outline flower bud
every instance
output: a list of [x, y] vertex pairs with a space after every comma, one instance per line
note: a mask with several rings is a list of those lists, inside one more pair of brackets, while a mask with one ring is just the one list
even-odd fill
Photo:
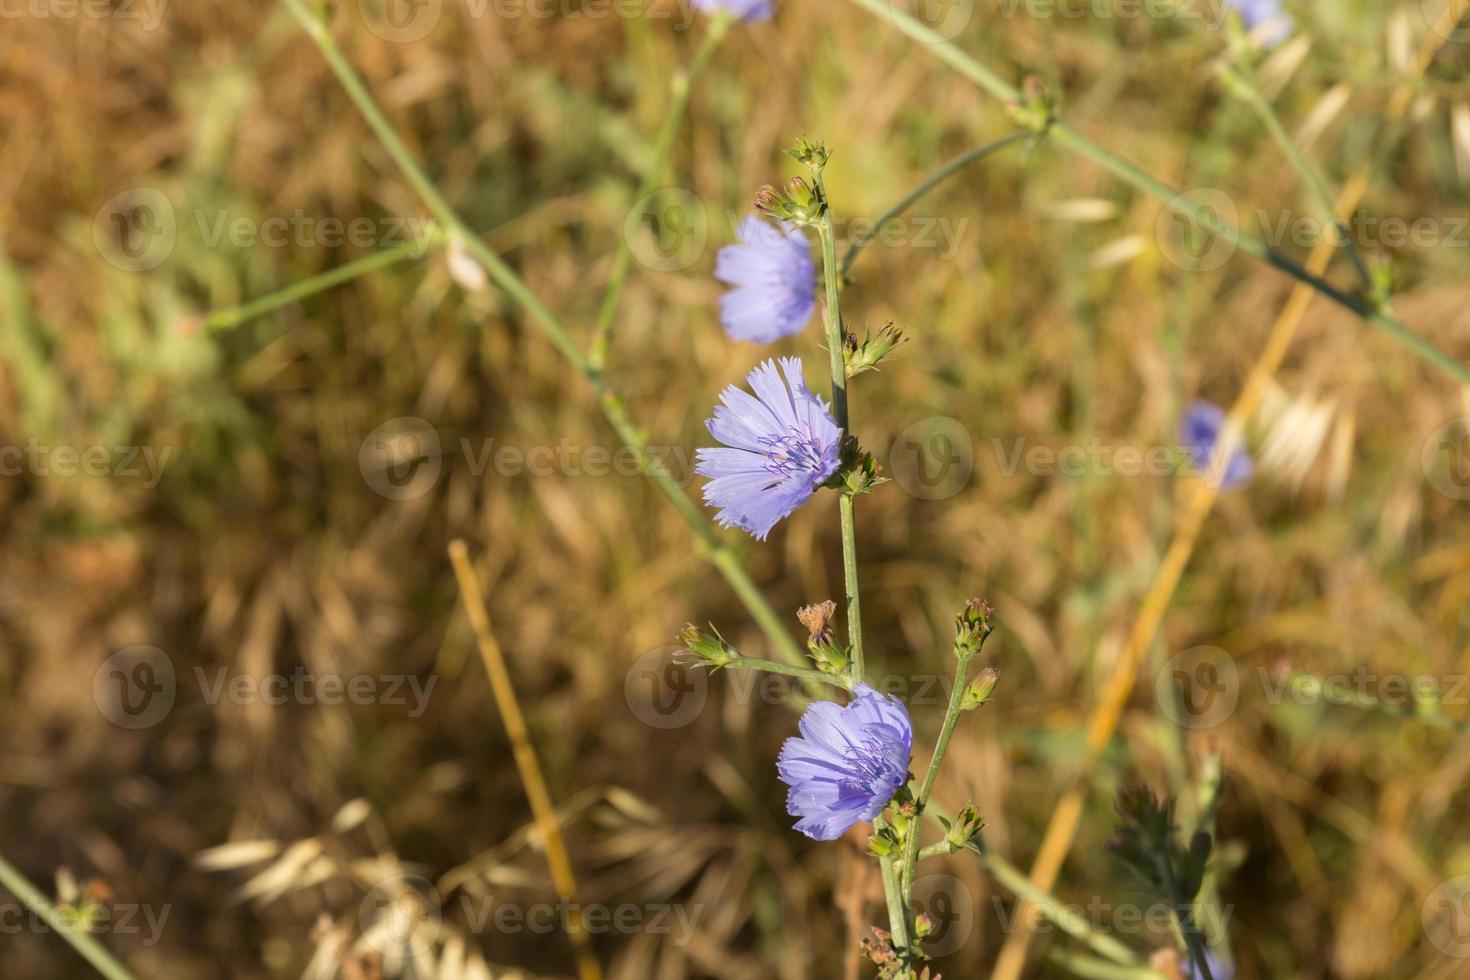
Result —
[[818, 669], [825, 673], [837, 675], [845, 674], [851, 665], [847, 650], [837, 641], [832, 624], [837, 604], [830, 599], [822, 602], [803, 607], [797, 611], [797, 619], [809, 630], [808, 650]]
[[861, 343], [852, 333], [844, 336], [844, 357], [847, 378], [852, 378], [866, 371], [875, 369], [895, 349], [907, 340], [901, 327], [897, 327], [890, 320], [874, 335], [866, 332]]
[[955, 634], [955, 654], [962, 659], [968, 659], [979, 653], [993, 629], [991, 618], [993, 611], [989, 604], [983, 600], [973, 599], [968, 602], [956, 619]]
[[704, 665], [716, 670], [733, 662], [739, 657], [738, 651], [728, 644], [713, 627], [706, 633], [689, 623], [680, 634], [679, 639], [692, 655]]
[[961, 703], [961, 710], [974, 710], [986, 704], [990, 699], [999, 680], [999, 672], [992, 666], [986, 666], [977, 677], [966, 686]]
[[786, 152], [800, 162], [806, 165], [816, 172], [822, 170], [830, 157], [830, 153], [825, 144], [819, 140], [813, 141], [806, 137], [801, 137], [794, 148], [788, 149]]
[[985, 822], [977, 807], [968, 804], [957, 816], [954, 822], [943, 821], [946, 828], [946, 842], [952, 850], [959, 850], [975, 842], [983, 829]]

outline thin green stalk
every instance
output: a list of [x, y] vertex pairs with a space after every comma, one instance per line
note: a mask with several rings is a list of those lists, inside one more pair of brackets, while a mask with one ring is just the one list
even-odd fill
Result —
[[[844, 437], [851, 435], [844, 346], [845, 338], [839, 302], [839, 273], [836, 257], [834, 221], [819, 168], [813, 168], [812, 174], [823, 208], [822, 221], [817, 226], [822, 250], [826, 300], [824, 315], [832, 386], [832, 403], [834, 418]], [[860, 683], [865, 676], [865, 661], [863, 644], [856, 540], [854, 495], [842, 489], [839, 499], [848, 635], [851, 652], [851, 671], [854, 683]]]
[[873, 241], [886, 223], [900, 215], [931, 190], [967, 166], [1014, 144], [1032, 139], [1035, 135], [1028, 131], [1022, 131], [969, 150], [957, 156], [929, 175], [902, 198], [889, 208], [874, 222], [871, 230], [855, 239], [849, 246], [841, 262], [838, 275], [839, 281], [846, 281], [850, 269], [861, 250]]
[[1165, 884], [1169, 892], [1170, 897], [1175, 899], [1171, 909], [1179, 935], [1182, 937], [1190, 958], [1199, 972], [1194, 975], [1201, 980], [1215, 980], [1206, 957], [1203, 940], [1195, 923], [1190, 905], [1176, 899], [1177, 889], [1172, 860], [1167, 848], [1161, 856], [1161, 864]]
[[1318, 210], [1322, 219], [1330, 223], [1338, 239], [1338, 245], [1346, 250], [1365, 288], [1374, 289], [1373, 278], [1350, 235], [1347, 224], [1337, 215], [1335, 199], [1322, 176], [1307, 160], [1285, 129], [1273, 107], [1259, 87], [1248, 65], [1239, 63], [1222, 65], [1222, 74], [1255, 112], [1289, 163], [1298, 174]]
[[740, 655], [721, 666], [725, 668], [743, 668], [788, 676], [800, 679], [810, 684], [830, 685], [845, 690], [851, 690], [852, 682], [848, 679], [811, 668], [792, 665], [774, 661]]
[[[684, 75], [675, 80], [673, 101], [658, 133], [651, 158], [636, 192], [635, 201], [640, 201], [654, 190], [663, 173], [675, 139], [690, 102], [694, 82], [711, 58], [736, 18], [727, 12], [720, 12], [710, 18], [707, 31]], [[613, 272], [602, 302], [590, 349], [590, 363], [599, 370], [605, 363], [613, 326], [616, 319], [623, 289], [631, 271], [632, 253], [628, 234], [620, 234]]]
[[1035, 886], [1023, 872], [986, 848], [977, 852], [983, 864], [998, 882], [1018, 896], [1027, 900], [1044, 916], [1063, 931], [1087, 945], [1100, 955], [1120, 964], [1132, 966], [1139, 963], [1137, 956], [1126, 945], [1111, 937], [1094, 929], [1081, 915], [1065, 906], [1051, 894]]
[[[1059, 119], [1048, 126], [1047, 134], [1057, 145], [1086, 158], [1191, 220], [1196, 227], [1214, 234], [1304, 284], [1383, 331], [1407, 349], [1464, 384], [1470, 384], [1470, 366], [1462, 364], [1376, 306], [1372, 301], [1349, 294], [1273, 249], [1264, 240], [1220, 219], [1213, 211], [1195, 203], [1115, 153], [1090, 140]], [[918, 20], [883, 0], [850, 0], [871, 13], [886, 20], [997, 99], [1007, 104], [1019, 104], [1020, 93], [988, 68]]]
[[378, 270], [390, 267], [404, 261], [417, 259], [444, 239], [436, 230], [431, 232], [428, 240], [382, 250], [334, 269], [300, 280], [272, 293], [257, 298], [232, 309], [220, 310], [209, 313], [204, 320], [205, 328], [211, 330], [229, 329], [311, 296]]
[[[900, 948], [907, 948], [910, 943], [906, 909], [902, 899], [898, 879], [898, 873], [894, 860], [890, 855], [879, 858], [891, 934], [895, 945]], [[881, 817], [875, 823], [875, 829], [881, 829], [883, 822]]]
[[44, 920], [51, 929], [67, 942], [103, 976], [111, 980], [138, 980], [135, 976], [90, 934], [65, 921], [57, 911], [54, 905], [15, 868], [0, 856], [0, 886], [10, 891], [34, 914]]
[[565, 324], [483, 240], [473, 233], [445, 200], [395, 132], [361, 79], [357, 76], [323, 22], [310, 11], [303, 0], [284, 0], [400, 171], [447, 232], [461, 239], [467, 251], [481, 263], [497, 286], [522, 307], [563, 356], [583, 376], [597, 394], [604, 415], [624, 444], [638, 452], [645, 473], [690, 527], [710, 561], [721, 572], [781, 656], [792, 663], [805, 664], [805, 656], [728, 546], [723, 543], [704, 515], [661, 462], [648, 453], [646, 436], [634, 425], [621, 398], [573, 340]]
[[915, 818], [908, 832], [901, 872], [901, 880], [905, 901], [911, 897], [919, 851], [919, 841], [922, 818], [931, 795], [951, 738], [963, 711], [962, 706], [966, 691], [967, 669], [974, 656], [958, 657], [955, 678], [946, 712], [926, 774], [915, 797]]

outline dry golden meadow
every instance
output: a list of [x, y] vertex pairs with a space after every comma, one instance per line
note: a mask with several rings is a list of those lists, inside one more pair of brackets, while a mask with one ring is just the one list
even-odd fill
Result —
[[[776, 654], [665, 499], [629, 467], [592, 391], [507, 295], [454, 276], [426, 211], [293, 18], [278, 4], [19, 1], [0, 7], [0, 528], [0, 853], [52, 898], [64, 867], [114, 916], [96, 935], [140, 980], [575, 976], [574, 948], [446, 549], [465, 540], [561, 825], [583, 907], [607, 913], [590, 944], [605, 976], [634, 980], [870, 977], [856, 943], [883, 915], [882, 890], [862, 832], [819, 845], [791, 831], [774, 759], [798, 719], [787, 685], [666, 667], [682, 625], [712, 623], [749, 656]], [[1206, 520], [1098, 768], [1054, 894], [1143, 957], [1172, 942], [1106, 849], [1117, 788], [1137, 780], [1179, 797], [1193, 821], [1220, 766], [1214, 879], [1239, 979], [1470, 976], [1470, 759], [1459, 723], [1470, 701], [1470, 531], [1465, 388], [1349, 312], [1316, 298], [1245, 429], [1256, 477], [1219, 501]], [[911, 703], [919, 764], [943, 714], [953, 615], [971, 595], [991, 601], [999, 626], [983, 657], [1002, 671], [994, 701], [961, 722], [934, 799], [948, 811], [979, 803], [990, 847], [1024, 872], [1083, 757], [1086, 731], [1196, 481], [1124, 460], [1173, 443], [1178, 413], [1195, 397], [1232, 404], [1290, 295], [1292, 280], [1242, 252], [1199, 272], [1182, 267], [1164, 206], [1042, 137], [977, 161], [922, 199], [855, 263], [842, 310], [856, 328], [899, 321], [913, 340], [852, 388], [853, 429], [895, 480], [856, 502], [869, 666]], [[759, 186], [799, 172], [782, 150], [806, 134], [833, 148], [825, 180], [846, 238], [954, 155], [1017, 130], [1004, 108], [883, 18], [844, 0], [779, 0], [773, 22], [735, 27], [699, 79], [661, 186], [681, 189], [652, 249], [633, 202], [653, 138], [706, 21], [686, 7], [447, 2], [424, 37], [391, 40], [373, 3], [336, 0], [331, 33], [450, 203], [586, 343], [625, 227], [638, 243], [607, 368], [636, 422], [693, 494], [693, 455], [718, 392], [773, 354], [802, 356], [814, 390], [826, 391], [820, 323], [772, 348], [731, 342], [719, 327], [714, 259]], [[1289, 4], [1299, 29], [1258, 71], [1279, 118], [1334, 191], [1371, 163], [1356, 234], [1372, 266], [1393, 274], [1398, 318], [1463, 363], [1470, 350], [1470, 22], [1415, 69], [1441, 0]], [[954, 42], [1013, 83], [1032, 72], [1057, 89], [1069, 123], [1175, 188], [1213, 188], [1258, 233], [1317, 212], [1259, 118], [1215, 76], [1226, 39], [1203, 2], [1150, 18], [1123, 1], [1051, 6], [979, 0]], [[798, 606], [842, 595], [836, 494], [819, 494], [763, 543], [722, 531], [793, 634]], [[929, 900], [953, 932], [934, 967], [948, 979], [988, 976], [1015, 921], [1016, 898], [969, 855], [929, 861]], [[0, 977], [62, 980], [92, 975], [64, 940], [10, 903], [0, 907]], [[434, 884], [432, 953], [404, 968], [369, 941], [400, 875]], [[426, 251], [232, 327], [202, 319], [397, 244], [421, 240]], [[1444, 701], [1437, 714], [1281, 693], [1284, 666], [1392, 701], [1392, 684], [1429, 677]], [[159, 718], [119, 720], [109, 663], [137, 682], [170, 670], [176, 697]], [[111, 236], [149, 234], [166, 219], [177, 240], [154, 268], [131, 269]], [[1023, 976], [1061, 976], [1078, 943], [1043, 925]], [[414, 418], [423, 456], [372, 463]], [[1225, 699], [1204, 721], [1165, 695]], [[1400, 127], [1383, 123], [1396, 89], [1412, 95]], [[1314, 242], [1287, 231], [1280, 249], [1302, 263]], [[1337, 257], [1327, 278], [1356, 289], [1351, 263]]]

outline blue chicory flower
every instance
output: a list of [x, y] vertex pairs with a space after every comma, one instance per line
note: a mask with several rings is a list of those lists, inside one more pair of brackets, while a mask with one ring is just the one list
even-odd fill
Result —
[[799, 333], [808, 323], [816, 304], [815, 271], [807, 240], [801, 231], [784, 222], [779, 229], [751, 215], [742, 220], [738, 230], [741, 244], [722, 247], [717, 255], [715, 277], [734, 288], [721, 297], [721, 325], [734, 340], [768, 343]]
[[778, 762], [779, 778], [791, 787], [788, 796], [788, 813], [801, 818], [794, 828], [815, 840], [834, 841], [856, 823], [873, 821], [908, 778], [913, 729], [906, 709], [900, 702], [861, 685], [855, 689], [855, 697], [845, 708], [829, 701], [811, 704], [798, 723], [801, 736], [785, 741]]
[[1294, 28], [1294, 20], [1283, 10], [1281, 0], [1226, 0], [1229, 8], [1239, 11], [1248, 30], [1253, 31], [1265, 24], [1271, 25], [1262, 37], [1262, 47], [1269, 49], [1275, 47], [1290, 37]]
[[767, 361], [751, 371], [747, 379], [754, 396], [734, 386], [727, 387], [706, 428], [723, 446], [698, 450], [696, 472], [710, 479], [702, 491], [706, 504], [721, 508], [715, 519], [724, 527], [738, 527], [763, 541], [775, 525], [805, 502], [838, 468], [842, 434], [823, 400], [806, 388], [799, 358], [781, 358], [779, 373], [775, 361]]
[[756, 22], [769, 20], [773, 16], [774, 8], [771, 0], [693, 0], [693, 7], [709, 14], [726, 11], [743, 21]]
[[1254, 464], [1242, 446], [1238, 447], [1227, 463], [1217, 458], [1216, 446], [1225, 423], [1225, 413], [1219, 406], [1203, 401], [1196, 401], [1190, 405], [1180, 424], [1179, 441], [1194, 470], [1202, 477], [1217, 485], [1221, 490], [1231, 490], [1245, 483], [1254, 474]]

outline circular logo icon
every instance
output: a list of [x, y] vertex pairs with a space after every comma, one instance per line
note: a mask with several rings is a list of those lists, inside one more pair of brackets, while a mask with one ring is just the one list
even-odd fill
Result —
[[[1156, 239], [1163, 253], [1173, 264], [1188, 271], [1208, 271], [1224, 265], [1236, 251], [1236, 243], [1226, 235], [1217, 233], [1218, 229], [1239, 226], [1239, 212], [1232, 198], [1223, 191], [1213, 188], [1198, 188], [1179, 194], [1170, 201], [1156, 221]], [[1181, 205], [1196, 208], [1197, 219], [1176, 209]]]
[[1239, 673], [1234, 660], [1226, 651], [1210, 646], [1197, 646], [1175, 654], [1157, 672], [1154, 685], [1156, 698], [1165, 715], [1183, 728], [1206, 729], [1218, 726], [1232, 714], [1238, 702], [1240, 690]]
[[135, 187], [121, 192], [104, 203], [93, 218], [92, 229], [93, 242], [100, 255], [112, 265], [125, 271], [140, 272], [156, 268], [169, 258], [177, 242], [177, 225], [173, 205], [162, 192], [150, 187]]
[[638, 262], [652, 270], [665, 272], [686, 269], [698, 261], [705, 251], [709, 232], [707, 215], [702, 199], [687, 189], [672, 187], [654, 191], [637, 202], [627, 215], [624, 225], [624, 234], [631, 253]]
[[707, 669], [683, 661], [679, 655], [685, 651], [682, 647], [669, 646], [656, 649], [638, 657], [625, 676], [624, 694], [629, 708], [638, 719], [653, 728], [666, 730], [681, 728], [693, 721], [705, 707], [708, 691]]
[[910, 907], [916, 915], [927, 915], [932, 923], [930, 932], [923, 941], [923, 948], [930, 957], [938, 958], [954, 954], [968, 941], [974, 929], [976, 917], [974, 901], [967, 887], [958, 878], [942, 873], [935, 873], [916, 878], [913, 885]]
[[928, 500], [952, 498], [968, 485], [974, 471], [974, 446], [969, 432], [960, 421], [946, 417], [931, 417], [917, 422], [903, 430], [891, 445], [887, 467], [900, 487], [913, 496]]
[[1470, 26], [1461, 26], [1464, 22], [1463, 16], [1450, 22], [1446, 15], [1454, 5], [1453, 0], [1421, 0], [1421, 12], [1429, 29], [1447, 41], [1458, 43], [1470, 42]]
[[1434, 432], [1424, 445], [1421, 458], [1424, 473], [1431, 485], [1443, 495], [1455, 500], [1470, 500], [1470, 416], [1447, 421]]
[[173, 707], [177, 691], [176, 676], [171, 660], [162, 650], [151, 646], [133, 646], [118, 651], [106, 659], [93, 675], [92, 690], [94, 702], [106, 718], [120, 727], [135, 730], [151, 727], [164, 719]]
[[1470, 958], [1470, 874], [1457, 876], [1442, 883], [1431, 892], [1421, 908], [1421, 920], [1427, 936], [1437, 949], [1449, 956], [1459, 958]]
[[373, 491], [386, 498], [397, 500], [415, 499], [431, 491], [437, 483], [442, 471], [441, 445], [437, 433], [429, 423], [418, 417], [399, 417], [387, 421], [376, 427], [362, 442], [359, 452], [359, 466], [364, 479]]
[[379, 881], [364, 898], [359, 908], [359, 927], [364, 940], [374, 949], [388, 957], [401, 958], [429, 952], [442, 927], [442, 908], [436, 889], [432, 883], [421, 877], [413, 875], [397, 875]]
[[390, 42], [409, 43], [420, 40], [429, 34], [438, 23], [442, 12], [442, 0], [358, 0], [358, 7], [361, 18], [370, 31], [379, 37]]
[[[971, 24], [974, 18], [975, 0], [889, 0], [890, 14], [901, 29], [905, 21], [895, 14], [907, 14], [936, 35], [938, 40], [953, 40]], [[929, 41], [928, 37], [919, 40]]]

